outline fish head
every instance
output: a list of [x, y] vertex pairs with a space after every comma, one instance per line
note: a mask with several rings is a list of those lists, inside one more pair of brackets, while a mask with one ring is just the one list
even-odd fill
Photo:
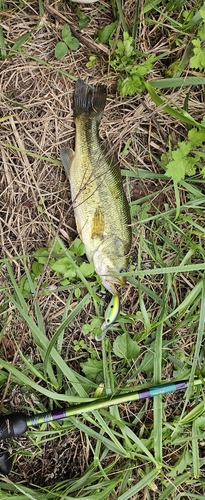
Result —
[[113, 295], [118, 295], [118, 290], [117, 292], [118, 287], [124, 287], [126, 284], [126, 276], [120, 276], [120, 273], [126, 272], [127, 268], [128, 260], [126, 256], [111, 252], [102, 247], [101, 247], [93, 254], [93, 259], [96, 273], [102, 278], [102, 283], [107, 290]]

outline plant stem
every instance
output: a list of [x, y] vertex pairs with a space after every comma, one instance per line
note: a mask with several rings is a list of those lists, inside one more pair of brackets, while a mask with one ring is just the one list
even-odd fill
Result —
[[120, 20], [121, 21], [124, 32], [130, 33], [129, 32], [129, 31], [125, 18], [124, 13], [122, 8], [122, 4], [121, 0], [116, 0], [116, 3], [119, 16]]

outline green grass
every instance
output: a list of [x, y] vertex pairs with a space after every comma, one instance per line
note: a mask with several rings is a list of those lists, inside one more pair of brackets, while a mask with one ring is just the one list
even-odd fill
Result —
[[[142, 132], [129, 140], [142, 148], [149, 165], [154, 165], [155, 171], [133, 165], [127, 155], [130, 144], [124, 144], [124, 153], [121, 158], [128, 187], [135, 182], [147, 181], [156, 183], [156, 189], [133, 200], [130, 192], [133, 233], [133, 252], [127, 277], [131, 292], [125, 299], [117, 322], [99, 346], [90, 338], [100, 328], [105, 310], [101, 282], [94, 272], [82, 267], [85, 257], [83, 253], [71, 250], [56, 233], [55, 228], [47, 221], [53, 240], [47, 246], [39, 241], [33, 253], [9, 257], [3, 253], [0, 262], [0, 275], [2, 279], [0, 312], [1, 324], [0, 341], [7, 334], [17, 355], [10, 360], [1, 346], [0, 353], [0, 378], [2, 397], [5, 389], [5, 403], [0, 410], [4, 414], [17, 408], [27, 414], [51, 410], [57, 407], [86, 403], [99, 396], [103, 398], [132, 393], [137, 389], [159, 384], [166, 380], [186, 380], [191, 383], [187, 391], [143, 401], [126, 403], [92, 410], [85, 414], [76, 414], [64, 420], [30, 429], [25, 436], [10, 442], [16, 468], [8, 477], [0, 476], [0, 500], [26, 500], [68, 500], [73, 498], [93, 500], [125, 500], [142, 498], [162, 500], [188, 498], [203, 500], [205, 495], [204, 454], [205, 403], [203, 386], [193, 387], [194, 378], [205, 378], [204, 349], [205, 298], [204, 200], [204, 140], [191, 146], [193, 155], [200, 153], [200, 165], [196, 163], [196, 170], [189, 175], [179, 157], [177, 180], [168, 158], [166, 166], [160, 153], [153, 152], [145, 145]], [[191, 41], [198, 39], [203, 46], [202, 36], [204, 9], [203, 3], [164, 1], [144, 2], [144, 25], [153, 39], [153, 61], [149, 71], [140, 76], [140, 98], [148, 97], [156, 108], [163, 111], [164, 120], [175, 119], [177, 124], [177, 138], [174, 142], [170, 132], [171, 152], [178, 151], [183, 140], [189, 142], [190, 130], [203, 131], [204, 124], [183, 105], [176, 102], [172, 96], [173, 89], [184, 88], [189, 85], [195, 88], [203, 85], [202, 65], [194, 68], [198, 75], [185, 75], [186, 69], [193, 67], [194, 46]], [[83, 472], [48, 486], [29, 485], [20, 470], [43, 453], [45, 443], [51, 443], [51, 448], [55, 453], [55, 442], [63, 446], [64, 440], [78, 440], [79, 436], [82, 441], [80, 452], [85, 455]], [[123, 32], [128, 31], [131, 46], [133, 35], [138, 37], [140, 29], [136, 14], [139, 10], [139, 2], [134, 2], [132, 24], [123, 9], [122, 1], [111, 1], [113, 19], [121, 22], [119, 40], [123, 40]], [[27, 37], [11, 43], [4, 41], [4, 30], [0, 30], [1, 61], [15, 53], [21, 61], [23, 46], [27, 54]], [[53, 290], [50, 284], [55, 281], [55, 295], [61, 298], [66, 290], [66, 300], [62, 299], [63, 309], [54, 322], [47, 317], [43, 302], [52, 303]], [[9, 150], [58, 166], [62, 165], [57, 159], [9, 144], [3, 143]], [[56, 67], [39, 57], [27, 55], [39, 64], [73, 80], [77, 77], [69, 73], [66, 66]], [[156, 56], [154, 35], [158, 29], [171, 43]], [[110, 75], [121, 82], [130, 77], [119, 65], [119, 58], [117, 64], [111, 64]], [[134, 39], [129, 64], [133, 66], [133, 57], [138, 57], [138, 65], [147, 62]], [[24, 7], [24, 1], [11, 5], [18, 15]], [[43, 15], [43, 4], [39, 2], [39, 22]], [[38, 206], [40, 214], [44, 209], [44, 199]], [[20, 342], [19, 328], [22, 332], [23, 346]], [[24, 338], [30, 343], [31, 355]], [[157, 202], [157, 196], [163, 196], [162, 201]], [[113, 52], [113, 62], [118, 56]], [[96, 55], [99, 64], [100, 56]]]
[[[86, 435], [92, 449], [94, 458], [88, 469], [80, 479], [64, 482], [58, 486], [44, 489], [28, 488], [23, 485], [17, 485], [7, 480], [1, 483], [2, 498], [10, 498], [15, 491], [16, 498], [40, 498], [45, 493], [50, 498], [74, 498], [79, 491], [84, 491], [80, 498], [107, 498], [116, 491], [117, 498], [126, 500], [146, 488], [151, 491], [157, 487], [155, 481], [160, 481], [162, 490], [159, 498], [164, 498], [187, 480], [191, 488], [197, 487], [200, 476], [200, 469], [204, 467], [204, 460], [199, 458], [198, 443], [203, 439], [204, 413], [204, 402], [199, 403], [201, 391], [194, 390], [181, 397], [184, 403], [179, 414], [165, 419], [166, 409], [160, 395], [155, 398], [153, 404], [153, 427], [147, 429], [145, 424], [139, 426], [138, 422], [145, 418], [148, 408], [145, 402], [137, 412], [133, 422], [127, 422], [117, 407], [93, 412], [81, 417], [72, 417], [62, 423], [52, 423], [50, 432], [42, 425], [40, 429], [29, 432], [32, 453], [38, 453], [47, 439], [63, 436], [75, 427]], [[195, 279], [192, 278], [193, 269], [192, 258], [198, 260], [204, 253], [203, 245], [199, 242], [191, 243], [191, 230], [198, 217], [198, 197], [192, 203], [192, 221], [188, 215], [184, 219], [182, 210], [176, 222], [174, 210], [171, 214], [161, 214], [160, 220], [147, 216], [141, 224], [149, 231], [149, 240], [140, 240], [138, 259], [139, 271], [128, 273], [128, 278], [139, 287], [139, 302], [141, 313], [142, 330], [133, 336], [140, 341], [139, 360], [128, 359], [116, 360], [112, 352], [112, 343], [108, 338], [104, 341], [102, 349], [104, 393], [110, 396], [118, 390], [124, 391], [127, 385], [136, 386], [136, 375], [142, 373], [147, 373], [146, 382], [158, 384], [166, 373], [165, 367], [171, 362], [174, 368], [174, 378], [193, 380], [195, 375], [203, 375], [203, 337], [205, 316], [204, 281], [203, 274], [204, 264], [196, 264]], [[50, 343], [45, 334], [42, 315], [37, 300], [32, 312], [20, 289], [8, 260], [2, 259], [1, 266], [7, 267], [8, 287], [1, 290], [5, 295], [4, 313], [6, 325], [8, 304], [12, 304], [19, 321], [27, 326], [38, 349], [41, 360], [36, 367], [18, 350], [21, 359], [20, 368], [16, 368], [2, 358], [0, 362], [2, 369], [3, 381], [10, 372], [10, 390], [17, 384], [26, 393], [32, 392], [38, 402], [35, 407], [35, 412], [46, 410], [41, 402], [41, 395], [49, 399], [51, 405], [62, 402], [65, 404], [86, 402], [90, 391], [97, 388], [97, 384], [72, 369], [72, 360], [65, 362], [61, 350], [63, 337], [55, 349], [59, 336], [64, 334], [66, 326], [73, 323], [75, 318], [88, 301], [92, 300], [89, 292], [79, 301], [76, 307], [62, 322], [54, 334]], [[174, 287], [178, 274], [182, 274], [192, 282], [192, 287], [178, 306]], [[191, 334], [191, 351], [179, 350], [180, 339], [173, 333], [183, 326], [185, 341]], [[140, 275], [140, 264], [143, 252], [147, 253], [153, 265]], [[162, 293], [159, 299], [153, 290], [152, 276], [155, 265], [154, 276], [159, 278], [162, 285]], [[175, 465], [170, 465], [165, 452], [170, 446], [177, 451], [178, 459]], [[147, 297], [157, 310], [153, 321], [146, 307]], [[146, 299], [144, 289], [137, 280], [146, 274], [151, 283], [146, 288]], [[176, 252], [176, 243], [172, 242], [173, 231], [180, 233], [180, 247]], [[110, 450], [115, 458], [106, 466], [102, 465]], [[166, 338], [163, 334], [168, 329], [173, 331], [172, 338]], [[133, 485], [133, 474], [138, 476], [137, 483]], [[18, 441], [14, 447], [18, 455]], [[167, 258], [169, 266], [164, 267], [164, 263]], [[124, 324], [132, 318], [127, 315]], [[187, 494], [191, 499], [191, 492], [188, 487]], [[156, 245], [156, 238], [160, 238], [160, 244]], [[191, 401], [192, 412], [188, 409]], [[202, 236], [205, 231], [201, 225]], [[187, 228], [183, 235], [183, 226]], [[171, 309], [170, 301], [175, 305]], [[20, 408], [27, 412], [28, 408]], [[25, 450], [26, 455], [31, 452]], [[119, 463], [125, 460], [124, 465]]]

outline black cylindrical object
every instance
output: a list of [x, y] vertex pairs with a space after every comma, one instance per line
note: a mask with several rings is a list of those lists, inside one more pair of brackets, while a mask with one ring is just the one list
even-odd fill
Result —
[[12, 459], [9, 454], [8, 451], [4, 450], [5, 449], [0, 449], [0, 473], [4, 475], [8, 475], [12, 467]]
[[0, 416], [0, 440], [4, 440], [10, 438], [16, 437], [22, 435], [27, 429], [27, 425], [26, 416], [25, 414], [20, 412], [9, 414]]

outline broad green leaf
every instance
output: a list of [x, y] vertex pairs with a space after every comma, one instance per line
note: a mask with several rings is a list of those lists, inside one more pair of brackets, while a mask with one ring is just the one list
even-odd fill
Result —
[[132, 37], [128, 37], [126, 40], [124, 36], [123, 49], [124, 55], [128, 58], [130, 58], [131, 54], [132, 56], [134, 52], [133, 41]]
[[198, 53], [197, 54], [195, 50], [195, 54], [190, 60], [190, 68], [198, 69], [203, 70], [205, 67], [205, 50], [201, 50], [200, 48]]
[[192, 40], [192, 42], [194, 46], [194, 53], [195, 55], [190, 58], [190, 68], [201, 69], [201, 70], [205, 68], [205, 49], [201, 46], [201, 42], [199, 38]]
[[186, 160], [181, 159], [180, 162], [174, 160], [170, 162], [169, 163], [166, 168], [166, 174], [167, 176], [172, 178], [173, 181], [180, 182], [181, 179], [184, 179], [185, 175], [186, 167]]
[[[24, 298], [27, 298], [31, 296], [31, 290], [29, 282], [26, 275], [24, 275], [21, 279], [19, 284], [19, 288]], [[35, 288], [35, 285], [34, 286]]]
[[81, 292], [80, 288], [76, 287], [78, 288], [75, 288], [74, 293], [75, 297], [79, 299], [81, 296]]
[[40, 276], [42, 274], [43, 270], [43, 265], [38, 262], [34, 261], [32, 265], [32, 271], [34, 275], [35, 278], [39, 278], [37, 277]]
[[48, 247], [50, 250], [52, 247], [52, 252], [57, 254], [58, 253], [62, 253], [62, 249], [58, 241], [55, 241], [55, 243], [54, 243], [54, 239], [52, 239], [49, 244]]
[[155, 55], [152, 55], [151, 57], [146, 60], [145, 61], [134, 68], [133, 69], [130, 73], [134, 75], [135, 73], [142, 77], [147, 74], [152, 67], [155, 59]]
[[205, 412], [202, 416], [198, 417], [195, 421], [196, 426], [198, 429], [202, 429], [205, 430]]
[[[71, 39], [72, 36], [70, 28], [68, 24], [64, 24], [64, 25], [62, 29], [62, 39], [67, 43], [67, 40], [68, 40]], [[66, 41], [65, 39], [66, 39], [67, 39]]]
[[89, 358], [86, 362], [80, 364], [83, 371], [85, 375], [88, 379], [92, 381], [97, 381], [95, 382], [99, 383], [103, 381], [103, 362], [98, 360]]
[[33, 254], [37, 261], [41, 264], [45, 264], [47, 261], [49, 253], [48, 249], [44, 247], [40, 248], [33, 253], [35, 254]]
[[198, 130], [196, 128], [192, 128], [188, 133], [188, 139], [193, 142], [195, 146], [201, 146], [202, 143], [205, 142], [205, 131], [204, 129]]
[[83, 256], [85, 253], [85, 246], [83, 242], [78, 238], [76, 238], [72, 244], [70, 248], [70, 251], [79, 256]]
[[197, 156], [193, 157], [190, 157], [186, 158], [186, 172], [185, 170], [186, 175], [191, 176], [193, 176], [196, 172], [197, 160]]
[[79, 48], [79, 42], [77, 38], [75, 37], [70, 37], [72, 38], [68, 41], [70, 42], [67, 42], [68, 46], [70, 49], [75, 51], [76, 50]]
[[205, 24], [205, 3], [199, 11], [202, 19], [203, 19], [203, 20]]
[[67, 46], [64, 42], [60, 41], [61, 42], [58, 42], [55, 48], [55, 56], [57, 59], [61, 59], [62, 58], [66, 55], [68, 51], [68, 47]]
[[192, 146], [191, 146], [190, 142], [183, 141], [178, 143], [178, 148], [174, 151], [172, 152], [172, 156], [174, 160], [181, 160], [181, 158], [186, 157], [189, 153], [191, 149]]
[[70, 284], [70, 280], [67, 278], [63, 278], [65, 279], [60, 280], [60, 284], [64, 286], [68, 286], [66, 285]]
[[93, 262], [83, 262], [80, 266], [81, 274], [82, 272], [83, 276], [85, 276], [86, 279], [88, 276], [92, 276], [94, 272], [94, 266]]
[[64, 273], [62, 274], [64, 274], [64, 278], [66, 278], [70, 280], [71, 280], [76, 277], [76, 271], [71, 268], [70, 268]]
[[51, 266], [52, 270], [56, 271], [58, 273], [65, 275], [68, 270], [69, 270], [70, 266], [70, 261], [68, 257], [63, 257], [60, 259]]
[[96, 56], [90, 56], [88, 62], [86, 63], [86, 67], [89, 68], [93, 67], [95, 65], [96, 61]]
[[82, 330], [85, 334], [86, 335], [91, 334], [94, 336], [100, 336], [102, 333], [101, 327], [102, 325], [102, 320], [99, 318], [94, 318], [91, 322], [90, 324], [85, 324], [82, 326]]
[[143, 358], [142, 362], [140, 366], [141, 371], [144, 371], [148, 373], [152, 373], [154, 368], [154, 354], [151, 348], [150, 347], [150, 351], [148, 350], [145, 354]]
[[99, 30], [97, 34], [100, 42], [105, 43], [106, 43], [113, 34], [115, 30], [117, 25], [117, 21], [115, 21], [105, 26], [101, 29]]
[[89, 20], [89, 16], [80, 10], [81, 9], [77, 7], [76, 12], [78, 18], [79, 28], [80, 30], [87, 27], [87, 26]]
[[142, 91], [144, 86], [142, 80], [139, 76], [135, 75], [136, 76], [132, 76], [128, 77], [124, 80], [119, 79], [117, 84], [117, 88], [121, 96], [123, 97], [127, 95], [129, 95], [131, 96], [138, 92]]
[[135, 358], [139, 355], [140, 349], [137, 344], [136, 341], [132, 340], [128, 333], [127, 332], [120, 335], [116, 338], [116, 339], [113, 344], [113, 350], [116, 356], [123, 359], [131, 359]]

